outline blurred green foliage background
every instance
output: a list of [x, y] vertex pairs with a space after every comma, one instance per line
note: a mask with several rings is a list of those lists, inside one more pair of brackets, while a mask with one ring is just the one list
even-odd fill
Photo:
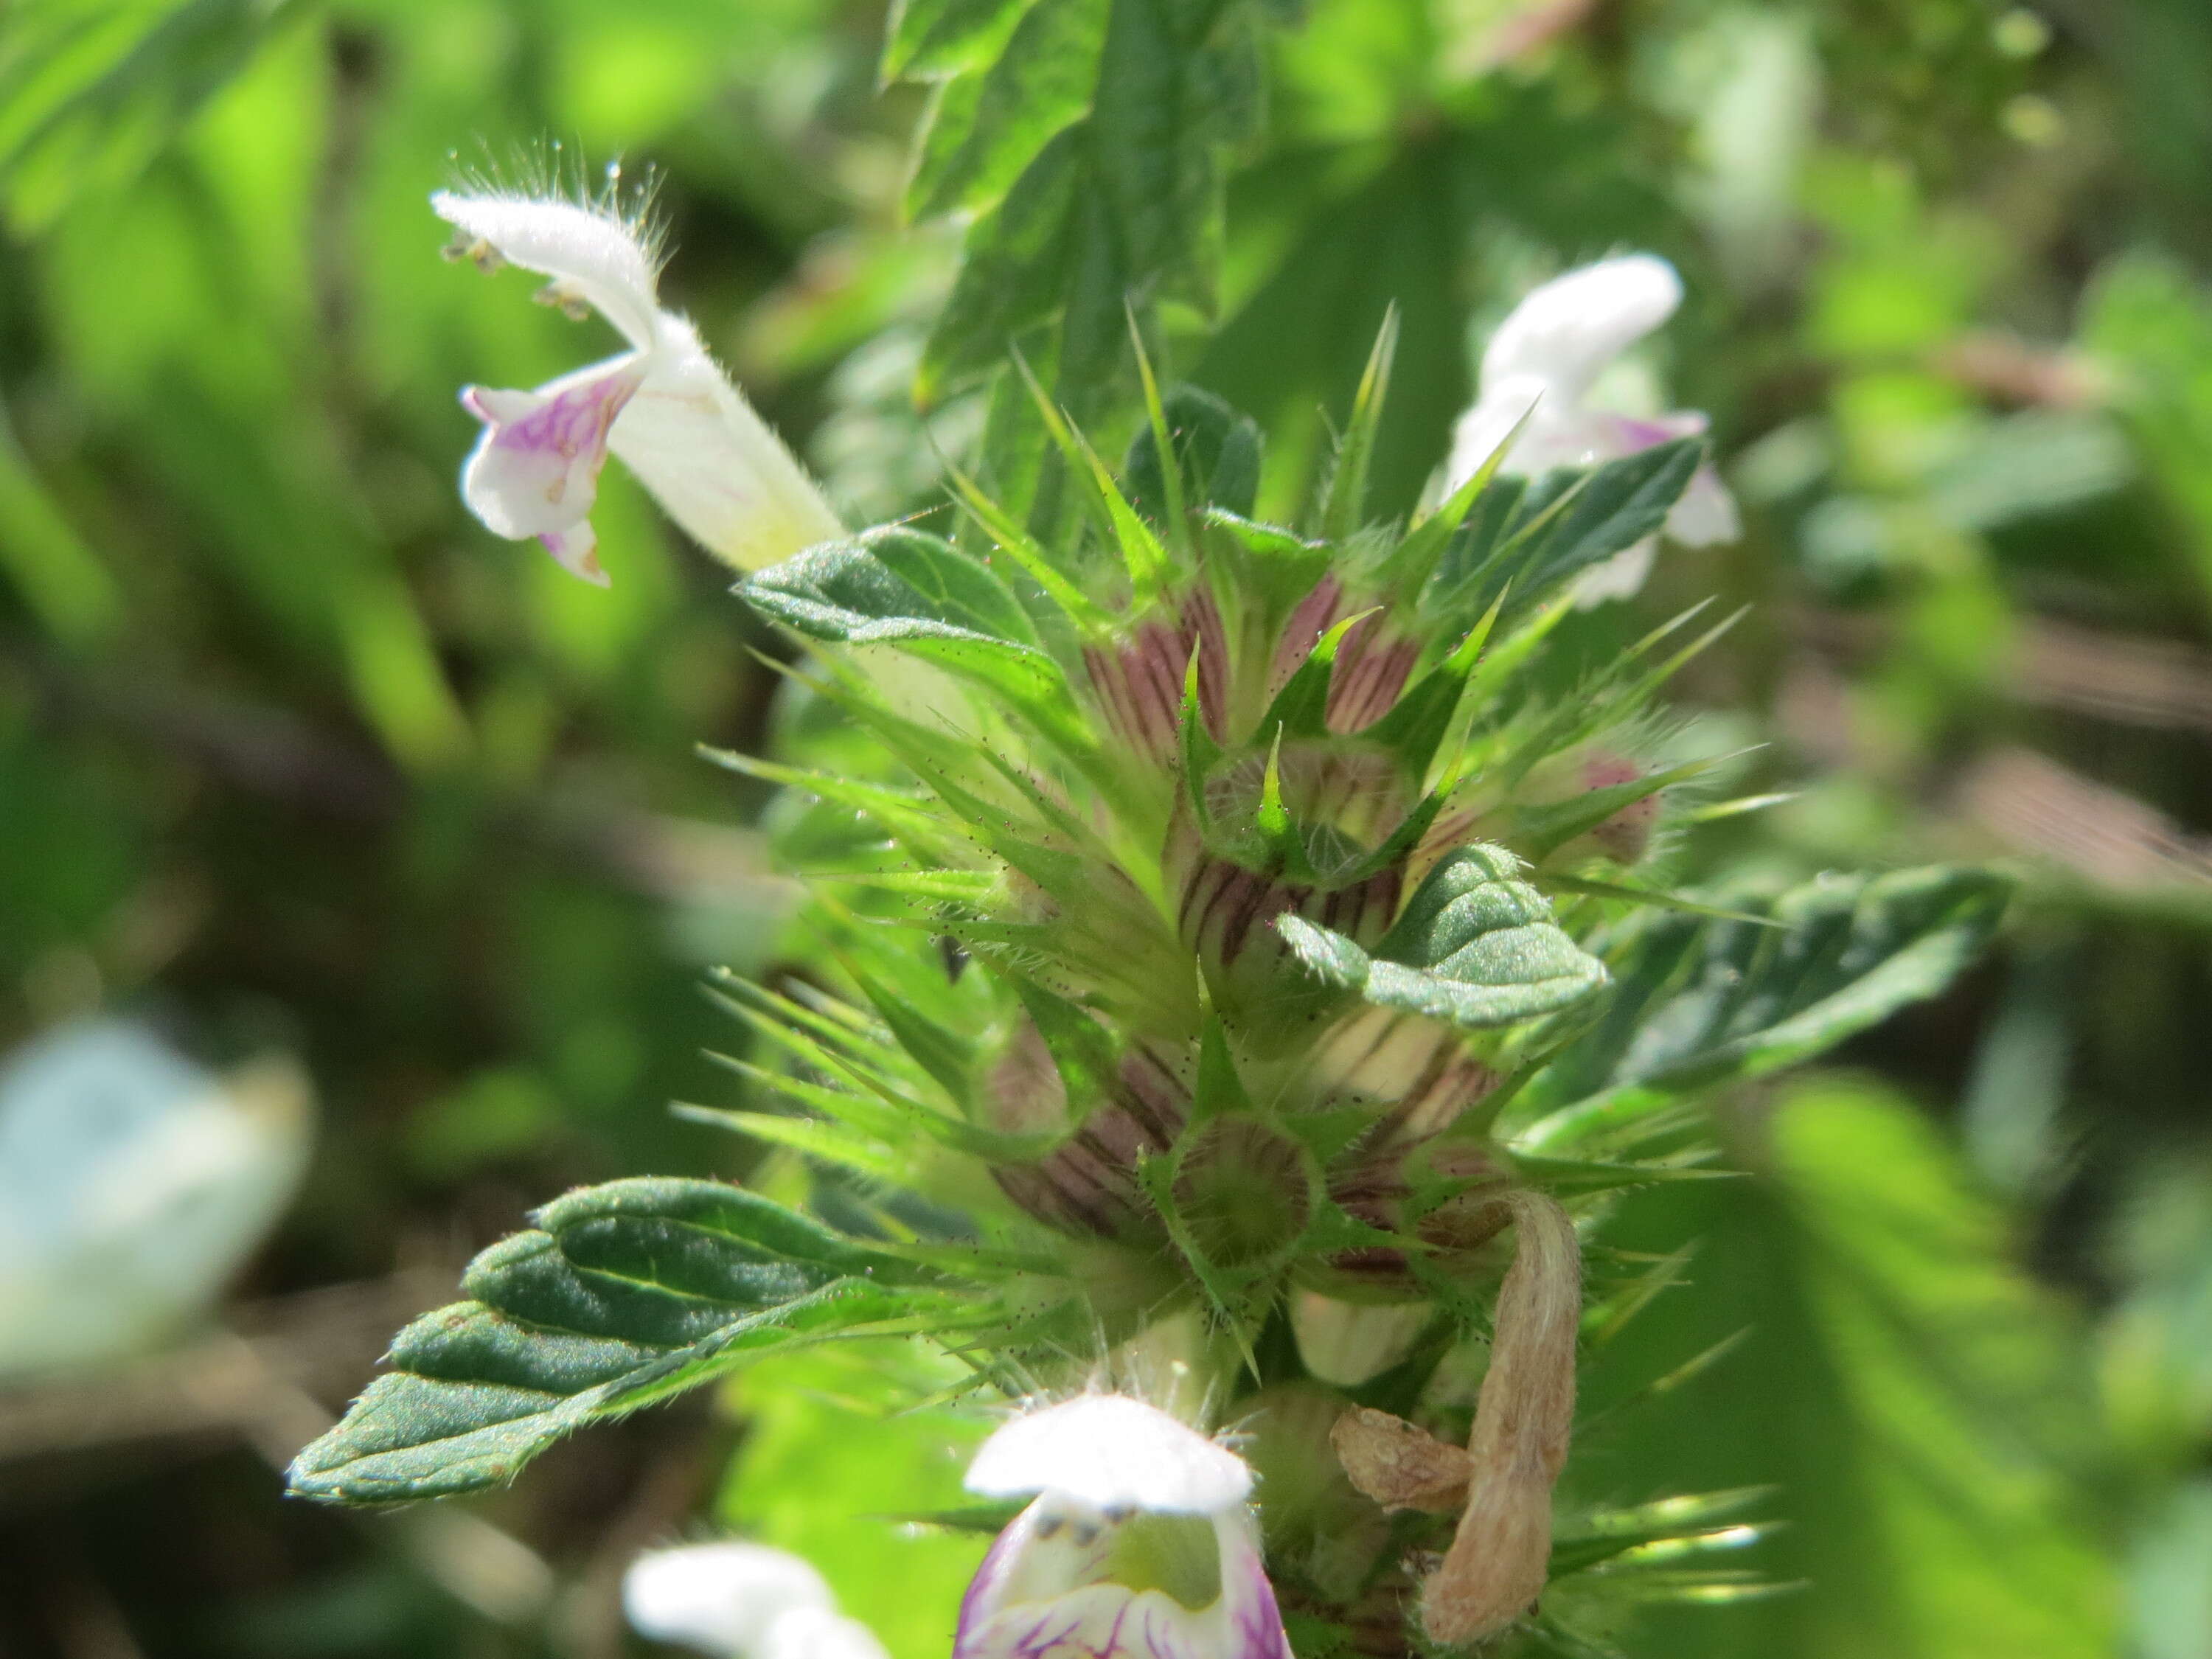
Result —
[[[306, 1064], [322, 1103], [307, 1185], [214, 1325], [125, 1371], [0, 1395], [0, 1648], [32, 1656], [617, 1654], [616, 1582], [636, 1547], [713, 1523], [805, 1550], [903, 1659], [933, 1659], [975, 1545], [883, 1518], [956, 1503], [965, 1419], [878, 1415], [925, 1361], [905, 1349], [780, 1359], [712, 1409], [665, 1411], [564, 1447], [495, 1500], [365, 1520], [283, 1503], [273, 1468], [359, 1386], [394, 1324], [447, 1296], [457, 1264], [565, 1183], [644, 1170], [746, 1173], [756, 1152], [665, 1109], [734, 1092], [700, 1052], [737, 1039], [697, 987], [709, 964], [769, 965], [787, 899], [749, 823], [764, 804], [692, 752], [766, 741], [775, 646], [616, 468], [602, 484], [603, 593], [477, 527], [453, 490], [474, 425], [453, 398], [464, 379], [526, 386], [605, 349], [599, 333], [441, 260], [427, 194], [456, 178], [654, 184], [673, 255], [665, 286], [859, 523], [932, 504], [937, 445], [957, 454], [982, 420], [972, 397], [917, 414], [910, 387], [956, 266], [957, 227], [902, 222], [908, 140], [926, 93], [877, 85], [883, 15], [863, 0], [15, 0], [0, 13], [0, 1046], [99, 1008], [144, 1012], [215, 1058], [277, 1046]], [[1235, 152], [1217, 313], [1176, 313], [1170, 367], [1261, 417], [1279, 494], [1320, 453], [1388, 305], [1405, 328], [1376, 483], [1385, 507], [1411, 506], [1443, 455], [1484, 334], [1533, 281], [1619, 247], [1674, 258], [1693, 296], [1649, 368], [1713, 423], [1749, 532], [1736, 549], [1667, 555], [1648, 594], [1581, 622], [1583, 649], [1601, 653], [1711, 590], [1753, 611], [1676, 690], [1686, 716], [1759, 749], [1742, 780], [1790, 800], [1709, 828], [1678, 856], [1701, 879], [1956, 855], [2014, 860], [2026, 879], [2002, 952], [1941, 1005], [1902, 1015], [1819, 1074], [1714, 1103], [1741, 1178], [1636, 1199], [1610, 1242], [1664, 1253], [1698, 1239], [1681, 1286], [1597, 1356], [1592, 1386], [1638, 1385], [1577, 1468], [1607, 1498], [1765, 1484], [1786, 1529], [1746, 1556], [1777, 1593], [1625, 1631], [1636, 1655], [2212, 1656], [2212, 9], [2179, 0], [1316, 0], [1269, 44], [1265, 127]]]

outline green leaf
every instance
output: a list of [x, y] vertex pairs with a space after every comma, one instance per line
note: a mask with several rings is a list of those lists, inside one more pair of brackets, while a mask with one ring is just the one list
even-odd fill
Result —
[[896, 0], [890, 19], [879, 74], [884, 82], [947, 77], [985, 67], [1001, 53], [1036, 0]]
[[9, 9], [7, 41], [0, 48], [0, 203], [19, 232], [41, 229], [87, 191], [125, 189], [213, 96], [247, 68], [288, 9], [283, 0], [155, 0], [155, 3], [13, 4]]
[[1549, 905], [1538, 891], [1516, 878], [1519, 862], [1500, 848], [1472, 847], [1456, 849], [1437, 866], [1371, 954], [1346, 937], [1290, 914], [1279, 918], [1276, 927], [1297, 957], [1317, 976], [1375, 1005], [1425, 1015], [1473, 1030], [1500, 1025], [1558, 1011], [1582, 1000], [1603, 982], [1607, 970], [1551, 921]]
[[1686, 489], [1705, 455], [1704, 441], [1692, 438], [1662, 444], [1588, 471], [1555, 471], [1532, 483], [1499, 478], [1480, 495], [1458, 534], [1448, 544], [1421, 595], [1423, 612], [1453, 625], [1471, 621], [1511, 586], [1510, 611], [1516, 614], [1555, 592], [1572, 577], [1660, 531], [1670, 509]]
[[1850, 1467], [1849, 1526], [1876, 1563], [1875, 1595], [1838, 1613], [1832, 1626], [1846, 1645], [1875, 1621], [1901, 1630], [1901, 1648], [1926, 1654], [2013, 1653], [2084, 1659], [2119, 1650], [2120, 1588], [2106, 1538], [2109, 1483], [2118, 1460], [2094, 1377], [2095, 1333], [2081, 1310], [2020, 1265], [2016, 1218], [1989, 1202], [1923, 1109], [1863, 1080], [1808, 1079], [1773, 1105], [1769, 1121], [1771, 1181], [1787, 1215], [1774, 1252], [1792, 1272], [1823, 1393], [1792, 1401], [1791, 1421], [1817, 1420]]
[[987, 565], [939, 538], [893, 525], [869, 531], [848, 541], [817, 547], [746, 579], [738, 590], [747, 600], [813, 637], [854, 640], [872, 623], [922, 621], [994, 639], [1032, 645], [1036, 635], [1021, 603]]
[[1046, 145], [997, 205], [975, 220], [964, 243], [963, 264], [933, 326], [917, 377], [916, 397], [926, 406], [977, 375], [1002, 368], [1014, 341], [1027, 331], [1052, 320], [1063, 309], [1074, 256], [1087, 170], [1080, 131], [1062, 131]]
[[978, 684], [1074, 757], [1086, 757], [1094, 746], [1074, 715], [1072, 693], [1058, 662], [1020, 637], [1030, 628], [1018, 600], [981, 562], [934, 538], [892, 526], [848, 541], [818, 546], [742, 580], [735, 591], [762, 613], [811, 639], [841, 643], [890, 645]]
[[[1163, 395], [1161, 413], [1168, 433], [1167, 448], [1175, 456], [1183, 502], [1194, 508], [1210, 507], [1231, 515], [1249, 515], [1258, 490], [1263, 441], [1257, 424], [1205, 389], [1184, 384], [1168, 388]], [[1138, 509], [1158, 520], [1170, 495], [1160, 459], [1160, 447], [1148, 423], [1133, 438], [1123, 465], [1124, 488]]]
[[1111, 0], [1036, 0], [1010, 33], [1002, 53], [983, 71], [941, 86], [923, 132], [907, 196], [907, 211], [915, 218], [986, 209], [999, 202], [1051, 139], [1085, 115], [1090, 106]]
[[540, 1210], [535, 1230], [512, 1236], [479, 1255], [462, 1280], [468, 1300], [422, 1316], [394, 1340], [389, 1371], [376, 1378], [337, 1425], [301, 1451], [289, 1474], [296, 1495], [350, 1504], [404, 1501], [472, 1490], [508, 1480], [538, 1453], [571, 1431], [709, 1379], [744, 1355], [797, 1340], [829, 1336], [947, 1304], [919, 1271], [756, 1194], [711, 1182], [640, 1178], [574, 1192]]
[[1547, 1153], [1634, 1133], [1688, 1094], [1725, 1080], [1760, 1076], [1829, 1048], [1913, 1001], [1937, 994], [1979, 953], [2002, 912], [2009, 888], [1990, 871], [1941, 866], [1879, 877], [1825, 877], [1765, 902], [1736, 896], [1729, 905], [1767, 920], [1711, 922], [1675, 912], [1646, 914], [1612, 955], [1615, 986], [1594, 1029], [1532, 1086], [1523, 1105], [1552, 1108], [1518, 1138], [1519, 1146]]
[[[975, 212], [952, 292], [926, 346], [916, 391], [926, 404], [969, 380], [1003, 368], [1011, 348], [1032, 331], [1052, 325], [1033, 353], [1058, 403], [1089, 422], [1114, 410], [1133, 386], [1127, 327], [1129, 313], [1170, 295], [1207, 307], [1220, 256], [1224, 149], [1252, 131], [1259, 99], [1256, 22], [1246, 0], [1037, 0], [990, 65], [940, 86], [925, 130], [908, 203], [916, 213]], [[1006, 498], [1027, 502], [1030, 492], [993, 471]], [[996, 431], [990, 453], [1018, 446], [1015, 434]]]

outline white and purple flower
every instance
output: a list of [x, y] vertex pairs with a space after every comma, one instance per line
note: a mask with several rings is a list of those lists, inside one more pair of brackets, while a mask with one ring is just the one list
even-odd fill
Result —
[[[1707, 416], [1698, 410], [1679, 410], [1643, 419], [1594, 405], [1588, 400], [1601, 375], [1622, 354], [1669, 319], [1684, 297], [1681, 281], [1668, 262], [1650, 254], [1630, 254], [1576, 269], [1531, 291], [1498, 328], [1483, 355], [1478, 399], [1458, 420], [1445, 474], [1448, 491], [1474, 476], [1500, 445], [1511, 442], [1500, 470], [1518, 476], [1535, 476], [1554, 468], [1591, 466], [1707, 430]], [[1710, 465], [1700, 468], [1666, 520], [1665, 534], [1690, 546], [1734, 541], [1741, 532], [1735, 500]], [[1632, 546], [1584, 575], [1577, 590], [1577, 603], [1585, 606], [1638, 592], [1650, 568], [1658, 539], [1655, 535]]]
[[595, 309], [623, 335], [630, 349], [530, 391], [467, 386], [460, 397], [486, 428], [462, 471], [462, 492], [470, 508], [493, 532], [515, 540], [536, 537], [565, 568], [595, 585], [606, 585], [589, 518], [606, 453], [619, 455], [676, 521], [713, 555], [739, 569], [755, 569], [845, 532], [811, 479], [715, 364], [690, 322], [659, 305], [655, 252], [640, 223], [608, 206], [511, 192], [467, 194], [438, 191], [431, 204], [460, 234], [456, 246], [489, 270], [507, 262], [552, 278], [543, 296], [574, 316]]
[[1090, 1394], [1030, 1413], [1006, 1425], [982, 1446], [967, 1474], [968, 1489], [985, 1498], [1034, 1498], [992, 1547], [963, 1600], [952, 1659], [1291, 1659], [1249, 1504], [1254, 1473], [1243, 1459], [1155, 1407], [1121, 1395]]

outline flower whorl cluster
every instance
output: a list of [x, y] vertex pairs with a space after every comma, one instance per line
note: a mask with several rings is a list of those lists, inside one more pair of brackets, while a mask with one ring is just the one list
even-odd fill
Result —
[[[1510, 1173], [1483, 1155], [1479, 1107], [1542, 1022], [1589, 997], [1606, 972], [1560, 926], [1549, 896], [1636, 860], [1662, 788], [1686, 774], [1637, 764], [1622, 746], [1659, 675], [1649, 640], [1565, 702], [1536, 696], [1526, 672], [1566, 610], [1576, 577], [1653, 532], [1699, 465], [1695, 443], [1663, 445], [1591, 475], [1471, 478], [1436, 513], [1399, 536], [1360, 526], [1356, 447], [1305, 532], [1251, 519], [1257, 432], [1201, 392], [1170, 397], [1118, 480], [1062, 428], [1095, 526], [1073, 550], [1049, 550], [963, 479], [970, 533], [951, 541], [902, 526], [822, 545], [740, 585], [755, 607], [816, 642], [897, 648], [981, 694], [894, 710], [831, 652], [823, 690], [876, 733], [923, 788], [912, 794], [732, 757], [732, 764], [805, 787], [886, 835], [874, 868], [855, 845], [839, 876], [903, 901], [908, 921], [951, 940], [983, 969], [981, 983], [898, 985], [891, 1030], [950, 1063], [916, 1066], [914, 1079], [1023, 1211], [1062, 1231], [1124, 1241], [1172, 1241], [1210, 1287], [1263, 1289], [1291, 1256], [1371, 1291], [1410, 1292], [1419, 1268], [1404, 1249], [1410, 1183], [1431, 1177], [1462, 1190]], [[1454, 1156], [1414, 1169], [1412, 1152], [1445, 1141]]]
[[[754, 607], [823, 647], [817, 689], [877, 737], [916, 788], [728, 757], [730, 764], [818, 799], [803, 836], [871, 916], [951, 942], [968, 971], [945, 975], [935, 954], [882, 948], [882, 929], [848, 933], [844, 967], [863, 1005], [792, 1030], [793, 1005], [745, 995], [760, 1032], [800, 1062], [776, 1085], [814, 1110], [812, 1123], [756, 1117], [763, 1132], [854, 1166], [983, 1167], [1012, 1210], [1079, 1248], [1086, 1304], [1110, 1343], [1189, 1299], [1246, 1344], [1284, 1307], [1316, 1375], [1372, 1376], [1393, 1354], [1351, 1364], [1321, 1352], [1345, 1303], [1399, 1308], [1401, 1345], [1498, 1281], [1493, 1241], [1511, 1228], [1528, 1315], [1501, 1319], [1463, 1537], [1421, 1598], [1432, 1636], [1465, 1643], [1510, 1623], [1543, 1584], [1551, 1486], [1565, 1450], [1581, 1281], [1571, 1222], [1491, 1129], [1494, 1098], [1607, 978], [1554, 908], [1634, 896], [1620, 879], [1648, 848], [1662, 790], [1695, 771], [1636, 762], [1637, 721], [1667, 672], [1659, 630], [1563, 698], [1540, 693], [1531, 671], [1586, 573], [1655, 534], [1702, 464], [1695, 441], [1653, 445], [1594, 472], [1509, 477], [1485, 467], [1406, 532], [1361, 523], [1361, 475], [1382, 377], [1378, 363], [1330, 489], [1302, 529], [1252, 517], [1258, 433], [1211, 398], [1186, 389], [1158, 401], [1118, 477], [1045, 408], [1088, 514], [1082, 532], [1050, 547], [960, 477], [968, 521], [951, 539], [900, 526], [818, 546], [739, 585]], [[840, 649], [902, 652], [943, 676], [934, 701], [890, 700]], [[972, 1216], [993, 1207], [956, 1171], [936, 1194]], [[1500, 1425], [1541, 1421], [1540, 1454]]]
[[[1423, 1333], [1480, 1330], [1498, 1284], [1491, 1368], [1456, 1486], [1467, 1512], [1419, 1603], [1434, 1640], [1470, 1642], [1510, 1624], [1544, 1584], [1551, 1486], [1565, 1449], [1582, 1279], [1573, 1225], [1536, 1164], [1492, 1134], [1498, 1101], [1551, 1054], [1608, 974], [1577, 933], [1645, 896], [1627, 873], [1650, 850], [1663, 791], [1698, 770], [1643, 758], [1651, 695], [1686, 655], [1663, 627], [1565, 689], [1538, 672], [1553, 630], [1662, 532], [1695, 538], [1721, 526], [1696, 416], [1640, 425], [1581, 405], [1599, 365], [1671, 311], [1680, 287], [1656, 260], [1543, 291], [1494, 347], [1436, 509], [1406, 526], [1366, 521], [1364, 479], [1389, 372], [1386, 329], [1326, 485], [1299, 524], [1255, 517], [1260, 433], [1206, 392], [1147, 387], [1147, 417], [1117, 473], [1038, 395], [1074, 510], [1048, 535], [954, 471], [960, 521], [938, 535], [907, 523], [849, 536], [653, 289], [653, 264], [632, 233], [591, 209], [446, 197], [438, 210], [470, 235], [614, 320], [632, 349], [532, 392], [469, 392], [488, 430], [464, 477], [470, 504], [501, 534], [536, 534], [573, 570], [599, 580], [585, 515], [604, 453], [620, 453], [699, 539], [751, 571], [737, 592], [815, 649], [808, 684], [879, 745], [872, 776], [726, 755], [731, 767], [793, 789], [781, 840], [834, 899], [820, 908], [843, 994], [728, 984], [767, 1053], [734, 1064], [802, 1109], [731, 1115], [755, 1133], [876, 1185], [892, 1182], [969, 1218], [1110, 1347], [1194, 1304], [1244, 1354], [1280, 1318], [1313, 1380], [1351, 1389], [1405, 1356]], [[995, 1545], [963, 1607], [957, 1659], [1073, 1651], [1287, 1659], [1236, 1458], [1114, 1396], [1088, 1396], [1011, 1425], [975, 1464], [975, 1491], [1038, 1497]], [[994, 1339], [1065, 1352], [1068, 1333], [1039, 1316]], [[1367, 1485], [1356, 1437], [1339, 1448], [1355, 1486]]]

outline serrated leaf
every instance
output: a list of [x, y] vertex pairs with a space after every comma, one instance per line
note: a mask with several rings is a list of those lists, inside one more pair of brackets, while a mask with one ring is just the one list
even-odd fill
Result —
[[1479, 498], [1458, 534], [1449, 542], [1423, 592], [1422, 609], [1440, 619], [1473, 619], [1510, 586], [1514, 595], [1508, 611], [1518, 611], [1550, 596], [1578, 574], [1657, 532], [1693, 477], [1705, 453], [1702, 440], [1685, 439], [1659, 445], [1587, 471], [1554, 471], [1531, 483], [1499, 478]]
[[1053, 138], [1085, 116], [1091, 106], [1112, 0], [1035, 0], [1007, 34], [1003, 51], [984, 70], [940, 87], [923, 129], [905, 204], [910, 217], [924, 218], [956, 211], [979, 211], [996, 204]]
[[938, 538], [901, 526], [886, 526], [846, 541], [814, 548], [752, 575], [738, 586], [742, 596], [803, 632], [822, 638], [865, 639], [869, 624], [925, 621], [958, 631], [1012, 643], [1035, 644], [1036, 632], [1018, 599], [986, 564]]
[[1522, 1133], [1520, 1146], [1546, 1153], [1627, 1137], [1693, 1091], [1728, 1079], [1760, 1076], [1829, 1048], [1908, 1003], [1938, 993], [1979, 952], [2001, 914], [2009, 888], [1994, 872], [1969, 867], [1941, 866], [1878, 877], [1824, 878], [1767, 901], [1739, 900], [1732, 908], [1756, 910], [1784, 927], [1652, 913], [1641, 918], [1613, 955], [1615, 988], [1596, 1026], [1530, 1089], [1528, 1103], [1559, 1103]]
[[1551, 921], [1548, 902], [1518, 877], [1519, 861], [1500, 848], [1460, 848], [1439, 862], [1371, 954], [1345, 936], [1290, 914], [1279, 918], [1275, 927], [1298, 958], [1318, 977], [1377, 1006], [1425, 1015], [1473, 1030], [1495, 1026], [1553, 1012], [1583, 999], [1605, 981], [1605, 969]]
[[967, 234], [960, 270], [931, 331], [916, 382], [916, 398], [927, 407], [966, 380], [1005, 365], [1012, 343], [1027, 331], [1051, 320], [1064, 307], [1068, 271], [1077, 245], [1077, 211], [1087, 175], [1080, 131], [1058, 133], [1039, 153], [1000, 203], [975, 220]]
[[[1260, 93], [1256, 27], [1242, 0], [1042, 0], [1012, 33], [999, 62], [940, 86], [908, 200], [919, 210], [975, 210], [954, 288], [925, 349], [916, 392], [927, 404], [969, 378], [1001, 368], [1012, 346], [1030, 331], [1055, 325], [1035, 353], [1058, 402], [1087, 421], [1112, 412], [1132, 387], [1126, 331], [1129, 307], [1147, 308], [1166, 295], [1207, 307], [1220, 254], [1224, 148], [1252, 131]], [[996, 398], [987, 451], [995, 485], [1028, 510], [1036, 448], [997, 420], [1007, 406]], [[1055, 54], [1028, 46], [1057, 29], [1065, 36]], [[1078, 24], [1099, 26], [1095, 46]]]
[[337, 1425], [301, 1451], [289, 1473], [292, 1492], [329, 1503], [368, 1504], [404, 1501], [472, 1490], [507, 1480], [553, 1441], [579, 1427], [708, 1379], [741, 1355], [801, 1338], [817, 1338], [944, 1304], [946, 1293], [910, 1265], [860, 1245], [760, 1196], [713, 1182], [636, 1178], [573, 1193], [539, 1211], [537, 1229], [509, 1237], [481, 1254], [463, 1279], [470, 1300], [425, 1315], [394, 1341], [391, 1370], [376, 1378]]
[[[877, 555], [872, 535], [812, 549], [740, 581], [735, 591], [763, 614], [811, 639], [840, 643], [889, 645], [976, 684], [1005, 706], [1025, 716], [1036, 728], [1074, 758], [1086, 757], [1095, 745], [1074, 715], [1072, 694], [1059, 663], [1033, 645], [974, 625], [988, 620], [1005, 624], [1000, 605], [1018, 610], [1018, 602], [980, 562], [931, 538], [900, 529], [891, 542], [897, 550], [890, 562]], [[931, 580], [931, 592], [919, 590], [894, 564]]]
[[939, 79], [983, 68], [997, 58], [1036, 0], [896, 0], [889, 21], [879, 74], [884, 83], [901, 79]]

